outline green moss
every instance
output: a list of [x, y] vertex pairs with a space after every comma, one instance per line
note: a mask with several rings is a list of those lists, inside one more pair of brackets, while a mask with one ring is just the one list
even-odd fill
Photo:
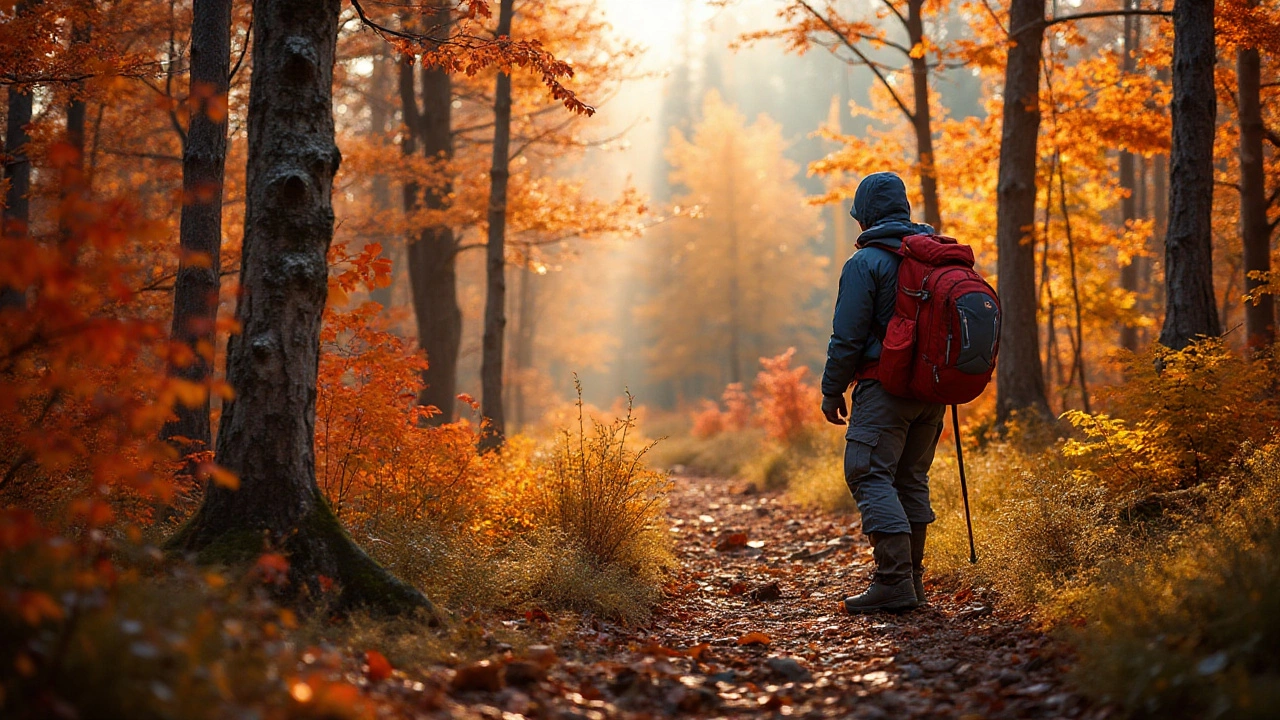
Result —
[[427, 613], [433, 622], [438, 622], [441, 616], [434, 605], [420, 591], [397, 578], [366, 554], [348, 535], [323, 497], [317, 493], [313, 508], [300, 524], [300, 532], [292, 537], [287, 549], [297, 552], [325, 552], [331, 555], [341, 589], [336, 610], [345, 611], [360, 608], [377, 614], [410, 615], [421, 611]]
[[235, 529], [219, 536], [208, 545], [198, 551], [197, 558], [198, 564], [211, 565], [235, 566], [251, 562], [261, 555], [264, 549], [263, 532], [249, 529]]

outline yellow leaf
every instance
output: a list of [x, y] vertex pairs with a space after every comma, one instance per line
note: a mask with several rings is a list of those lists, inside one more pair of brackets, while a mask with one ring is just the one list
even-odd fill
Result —
[[207, 396], [207, 389], [205, 385], [180, 379], [172, 379], [172, 386], [177, 402], [188, 408], [198, 408], [203, 404]]

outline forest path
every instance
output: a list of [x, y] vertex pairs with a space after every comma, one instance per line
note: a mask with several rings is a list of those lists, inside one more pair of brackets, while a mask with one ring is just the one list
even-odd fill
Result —
[[873, 567], [869, 543], [847, 519], [798, 507], [778, 493], [743, 494], [738, 485], [724, 479], [676, 477], [668, 510], [681, 566], [669, 597], [646, 628], [607, 644], [631, 648], [608, 662], [585, 665], [596, 669], [603, 702], [591, 703], [606, 714], [659, 711], [709, 716], [780, 715], [867, 718], [1014, 718], [1081, 717], [1092, 713], [1087, 703], [1065, 686], [1063, 676], [1069, 662], [1058, 646], [1024, 620], [997, 613], [986, 599], [968, 591], [952, 592], [929, 581], [930, 605], [905, 614], [850, 617], [840, 611], [839, 600], [862, 589]]

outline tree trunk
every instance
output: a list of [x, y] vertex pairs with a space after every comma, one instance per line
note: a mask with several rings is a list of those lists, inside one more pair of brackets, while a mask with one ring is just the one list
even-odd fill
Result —
[[[82, 224], [81, 218], [83, 210], [80, 206], [84, 200], [87, 189], [85, 173], [86, 123], [87, 108], [83, 96], [84, 82], [73, 82], [71, 86], [71, 97], [66, 108], [66, 124], [65, 143], [72, 149], [71, 160], [63, 169], [60, 186], [60, 208], [58, 219], [60, 237], [64, 242], [70, 239], [78, 226]], [[71, 45], [84, 45], [90, 41], [91, 27], [82, 21], [72, 25]], [[79, 9], [88, 10], [92, 8], [85, 7]]]
[[536, 335], [537, 301], [536, 272], [528, 266], [528, 256], [526, 250], [525, 266], [520, 271], [517, 291], [518, 307], [518, 327], [515, 337], [515, 346], [513, 354], [513, 375], [514, 379], [513, 416], [516, 431], [523, 429], [529, 420], [528, 413], [528, 383], [534, 360], [534, 344]]
[[[388, 45], [384, 46], [375, 59], [370, 85], [370, 139], [380, 147], [384, 147], [388, 126], [394, 114], [394, 108], [388, 97], [392, 89], [393, 74], [397, 68]], [[370, 191], [373, 207], [380, 216], [390, 214], [392, 207], [391, 183], [386, 173], [378, 172], [372, 176]], [[370, 300], [378, 303], [386, 310], [390, 309], [393, 299], [392, 291], [396, 268], [393, 264], [392, 282], [385, 286], [370, 291]], [[392, 246], [396, 238], [381, 232], [373, 232], [371, 238], [382, 245], [381, 257], [398, 263], [399, 259]]]
[[[1137, 211], [1138, 189], [1135, 164], [1138, 158], [1132, 153], [1122, 150], [1119, 157], [1119, 181], [1121, 186], [1127, 193], [1121, 204], [1123, 224], [1127, 227], [1139, 217]], [[1138, 36], [1140, 32], [1140, 18], [1127, 14], [1124, 18], [1124, 43], [1123, 72], [1127, 76], [1133, 73], [1135, 69]], [[1120, 267], [1120, 283], [1123, 290], [1135, 294], [1139, 291], [1139, 258], [1130, 256]], [[1138, 350], [1138, 327], [1132, 323], [1126, 323], [1121, 327], [1120, 340], [1121, 347], [1131, 352]], [[1126, 5], [1133, 6], [1131, 0], [1127, 0]]]
[[997, 377], [997, 423], [1004, 424], [1012, 412], [1029, 410], [1046, 417], [1049, 413], [1039, 351], [1035, 274], [1035, 256], [1033, 231], [1035, 219], [1037, 144], [1040, 121], [1039, 100], [1041, 51], [1044, 29], [1044, 0], [1012, 0], [1009, 23], [1012, 28], [1025, 28], [1009, 42], [1004, 93], [1002, 139], [999, 160], [997, 198], [998, 291], [1004, 314]]
[[[916, 140], [925, 221], [939, 232], [943, 230], [938, 196], [936, 164], [934, 157], [931, 118], [929, 102], [929, 82], [927, 56], [911, 58], [914, 102], [912, 122]], [[910, 0], [908, 7], [907, 28], [911, 47], [922, 46], [924, 38], [922, 14], [923, 0]]]
[[[169, 374], [191, 382], [206, 384], [212, 370], [220, 282], [221, 212], [227, 141], [227, 105], [230, 65], [231, 0], [194, 0], [192, 10], [190, 89], [191, 117], [183, 153], [183, 204], [180, 225], [180, 262], [175, 284], [171, 338], [190, 347], [194, 357], [186, 364], [168, 367]], [[188, 453], [212, 447], [209, 398], [208, 394], [196, 408], [180, 404], [174, 407], [175, 419], [166, 424], [161, 435]]]
[[[495, 93], [495, 130], [488, 215], [487, 270], [487, 283], [481, 376], [482, 384], [482, 414], [489, 422], [482, 445], [487, 449], [501, 447], [505, 441], [505, 429], [502, 391], [503, 383], [505, 312], [505, 230], [508, 180], [511, 109], [511, 79], [507, 72], [498, 72]], [[497, 33], [498, 38], [510, 36], [513, 11], [513, 0], [501, 0]]]
[[[24, 93], [11, 84], [7, 90], [8, 110], [6, 121], [4, 177], [8, 182], [0, 230], [0, 242], [9, 243], [25, 239], [28, 235], [30, 206], [29, 201], [31, 165], [26, 153], [30, 139], [28, 128], [32, 118], [33, 103], [30, 91]], [[26, 301], [24, 288], [0, 286], [0, 309], [24, 307]]]
[[365, 606], [378, 611], [399, 612], [432, 606], [418, 591], [397, 580], [356, 546], [340, 525], [316, 484], [314, 446], [316, 385], [319, 357], [319, 334], [328, 288], [326, 255], [333, 237], [332, 180], [341, 159], [334, 140], [331, 88], [340, 0], [258, 0], [255, 10], [252, 75], [248, 116], [248, 159], [246, 177], [246, 210], [240, 297], [236, 314], [243, 331], [229, 340], [226, 374], [237, 395], [224, 408], [217, 440], [217, 463], [239, 476], [238, 490], [210, 483], [200, 510], [171, 542], [172, 548], [197, 552], [201, 561], [231, 563], [250, 560], [268, 546], [287, 552], [291, 593], [321, 592], [323, 576], [339, 585], [338, 607]]
[[742, 382], [742, 336], [743, 332], [741, 280], [741, 255], [737, 221], [736, 173], [741, 166], [732, 137], [728, 137], [725, 147], [725, 156], [721, 167], [729, 169], [726, 175], [727, 188], [726, 217], [728, 224], [728, 236], [729, 272], [726, 297], [729, 319], [729, 335], [727, 347], [729, 372], [728, 373], [728, 384], [737, 384]]
[[1215, 130], [1216, 100], [1214, 83], [1215, 49], [1213, 0], [1176, 0], [1173, 12], [1174, 18], [1172, 133], [1169, 182], [1169, 225], [1165, 245], [1165, 276], [1166, 314], [1159, 342], [1172, 349], [1183, 349], [1196, 337], [1215, 337], [1221, 334], [1213, 287], [1212, 242], [1213, 147]]
[[[458, 301], [456, 264], [458, 248], [453, 229], [445, 224], [425, 228], [407, 250], [411, 286], [420, 347], [426, 352], [429, 365], [423, 376], [424, 388], [419, 397], [419, 404], [433, 406], [442, 411], [430, 421], [440, 423], [452, 421], [455, 410], [457, 367], [462, 334], [462, 316]], [[416, 127], [422, 141], [424, 156], [433, 162], [446, 163], [453, 158], [453, 142], [451, 122], [452, 86], [450, 75], [442, 68], [424, 67], [421, 76], [424, 105]], [[425, 204], [428, 210], [441, 210], [447, 207], [453, 184], [446, 178], [441, 184], [426, 189]], [[435, 10], [431, 25], [447, 27], [451, 20], [449, 3], [441, 3]]]
[[[1255, 48], [1238, 50], [1237, 63], [1240, 125], [1239, 154], [1240, 176], [1240, 215], [1246, 292], [1251, 292], [1265, 282], [1249, 277], [1252, 272], [1270, 272], [1271, 230], [1268, 220], [1263, 149], [1264, 130], [1260, 100], [1261, 64], [1259, 51]], [[1246, 337], [1249, 348], [1268, 347], [1275, 339], [1275, 297], [1264, 294], [1258, 302], [1245, 302]]]

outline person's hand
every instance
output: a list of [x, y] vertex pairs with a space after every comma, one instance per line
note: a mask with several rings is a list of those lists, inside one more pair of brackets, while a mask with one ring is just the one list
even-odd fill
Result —
[[845, 425], [848, 414], [847, 408], [843, 394], [835, 396], [824, 396], [821, 405], [822, 412], [828, 422], [837, 425]]

